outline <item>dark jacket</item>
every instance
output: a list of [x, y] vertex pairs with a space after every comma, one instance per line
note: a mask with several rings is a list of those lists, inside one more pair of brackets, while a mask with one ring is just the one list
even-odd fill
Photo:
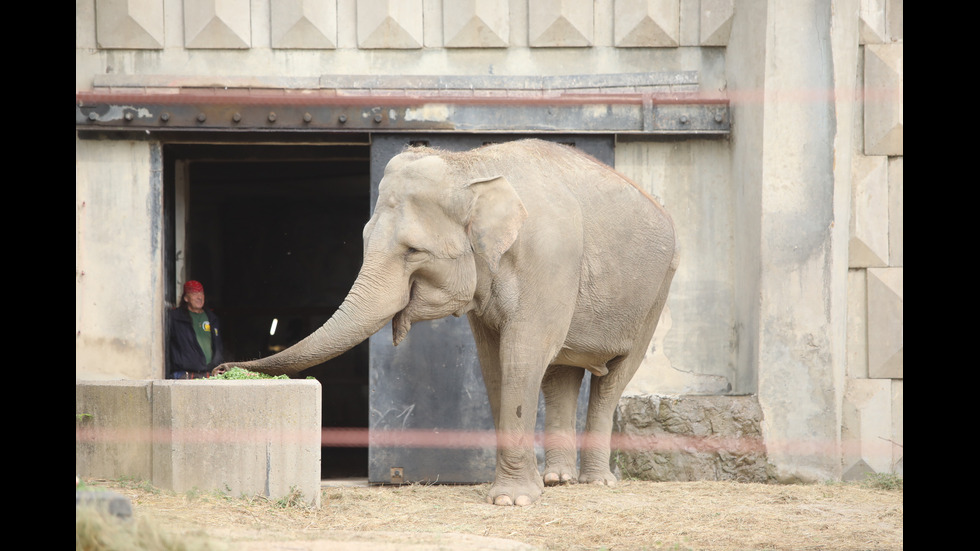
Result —
[[177, 308], [170, 311], [168, 323], [167, 378], [185, 378], [183, 372], [206, 373], [223, 362], [223, 345], [221, 337], [219, 318], [212, 310], [204, 309], [210, 322], [212, 342], [212, 361], [206, 364], [204, 354], [199, 345], [192, 324], [190, 315], [186, 308]]

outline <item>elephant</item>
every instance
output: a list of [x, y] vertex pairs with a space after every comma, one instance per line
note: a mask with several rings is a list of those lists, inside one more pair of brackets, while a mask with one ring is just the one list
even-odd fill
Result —
[[[621, 395], [643, 359], [663, 309], [679, 259], [673, 220], [659, 203], [620, 173], [572, 147], [535, 138], [488, 145], [460, 153], [425, 147], [408, 147], [389, 161], [381, 181], [375, 210], [363, 230], [364, 254], [362, 267], [341, 306], [321, 327], [291, 347], [266, 358], [217, 366], [215, 374], [236, 366], [264, 373], [292, 375], [343, 353], [391, 323], [394, 345], [402, 342], [414, 322], [466, 315], [474, 337], [497, 436], [496, 471], [486, 500], [496, 505], [527, 505], [537, 500], [546, 486], [574, 483], [616, 484], [609, 464], [613, 416]], [[539, 473], [533, 446], [539, 391], [545, 398], [545, 470]], [[592, 373], [585, 432], [577, 436], [575, 422], [578, 393], [586, 370]]]

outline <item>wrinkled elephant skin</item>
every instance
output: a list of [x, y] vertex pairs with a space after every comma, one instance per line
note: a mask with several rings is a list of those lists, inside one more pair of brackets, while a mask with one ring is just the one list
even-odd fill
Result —
[[[364, 264], [345, 301], [327, 323], [296, 345], [268, 358], [233, 364], [269, 374], [293, 374], [341, 354], [392, 322], [395, 345], [405, 337], [414, 322], [466, 314], [473, 332], [497, 432], [497, 466], [488, 501], [503, 505], [526, 505], [538, 499], [545, 484], [582, 483], [615, 484], [609, 463], [611, 426], [618, 400], [643, 358], [662, 311], [678, 261], [673, 223], [662, 207], [622, 175], [571, 148], [539, 140], [523, 140], [457, 153], [413, 147], [394, 157], [386, 167], [375, 211], [364, 230]], [[545, 473], [539, 474], [532, 445], [539, 390], [545, 395]], [[593, 372], [585, 432], [576, 442], [575, 413], [578, 393], [585, 370]], [[581, 447], [580, 466], [575, 459]]]

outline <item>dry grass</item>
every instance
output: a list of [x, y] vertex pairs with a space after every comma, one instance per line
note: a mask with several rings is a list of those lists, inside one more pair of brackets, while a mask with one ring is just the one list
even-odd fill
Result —
[[[537, 549], [685, 549], [732, 550], [763, 549], [824, 550], [903, 549], [903, 489], [877, 489], [857, 484], [771, 485], [718, 482], [683, 482], [663, 483], [624, 481], [614, 488], [580, 485], [546, 489], [543, 499], [529, 507], [494, 507], [484, 501], [489, 486], [324, 487], [320, 509], [284, 505], [261, 498], [231, 498], [216, 494], [178, 494], [157, 491], [147, 486], [104, 481], [89, 482], [125, 495], [132, 500], [136, 518], [129, 524], [134, 531], [154, 532], [147, 540], [180, 547], [141, 547], [145, 549], [248, 549], [318, 550], [323, 549]], [[81, 530], [76, 513], [76, 542]]]

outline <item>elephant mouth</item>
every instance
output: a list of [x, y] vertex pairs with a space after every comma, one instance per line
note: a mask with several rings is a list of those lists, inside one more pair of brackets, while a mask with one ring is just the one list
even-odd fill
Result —
[[419, 297], [417, 288], [418, 282], [413, 282], [410, 288], [408, 301], [405, 307], [392, 317], [392, 339], [395, 346], [401, 343], [406, 337], [414, 321], [437, 319], [449, 315], [459, 317], [466, 314], [469, 310], [469, 302], [456, 300], [445, 303], [432, 303], [429, 296]]
[[398, 346], [404, 339], [407, 335], [411, 327], [411, 317], [410, 313], [416, 297], [416, 287], [417, 283], [413, 282], [410, 288], [408, 303], [404, 308], [393, 316], [392, 321], [392, 337], [394, 346]]
[[404, 340], [411, 327], [411, 321], [404, 314], [404, 310], [394, 316], [392, 324], [393, 343], [396, 347]]

